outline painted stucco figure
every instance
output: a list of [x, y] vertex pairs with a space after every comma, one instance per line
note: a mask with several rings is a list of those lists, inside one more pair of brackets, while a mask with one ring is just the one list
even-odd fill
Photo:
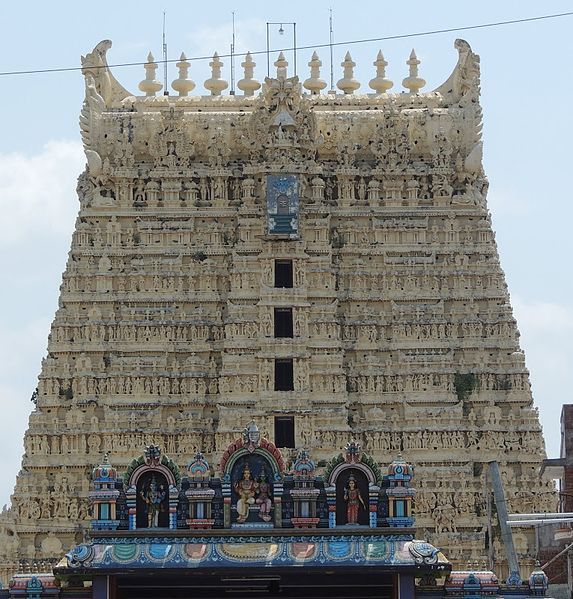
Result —
[[348, 482], [348, 486], [345, 490], [344, 495], [344, 499], [347, 504], [347, 524], [358, 524], [358, 519], [360, 504], [365, 510], [366, 507], [356, 483], [354, 476], [350, 475]]

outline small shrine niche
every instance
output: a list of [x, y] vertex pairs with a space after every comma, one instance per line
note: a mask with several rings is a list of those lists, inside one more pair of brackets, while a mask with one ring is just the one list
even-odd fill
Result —
[[111, 465], [107, 454], [105, 454], [101, 464], [94, 468], [92, 475], [92, 487], [88, 495], [88, 499], [90, 503], [92, 515], [91, 525], [94, 530], [113, 530], [117, 529], [120, 523], [117, 508], [117, 503], [120, 493], [117, 487], [118, 480], [116, 469]]
[[294, 236], [298, 235], [299, 207], [299, 180], [297, 175], [269, 175], [267, 178], [267, 205], [268, 233], [271, 235], [287, 235]]
[[215, 490], [210, 486], [211, 480], [210, 466], [202, 453], [198, 452], [188, 466], [187, 470], [189, 486], [185, 493], [189, 503], [189, 516], [187, 520], [187, 525], [192, 529], [212, 529], [215, 521], [212, 515], [212, 502], [215, 495]]
[[320, 491], [315, 484], [315, 474], [316, 466], [314, 461], [310, 459], [309, 453], [303, 449], [299, 453], [293, 467], [293, 482], [294, 486], [290, 492], [293, 502], [293, 510], [294, 514], [290, 521], [295, 528], [315, 528], [318, 524], [320, 520], [317, 516], [317, 503]]
[[136, 524], [136, 528], [169, 528], [169, 503], [168, 486], [166, 478], [162, 473], [147, 472], [140, 477], [137, 484], [136, 507], [137, 511]]
[[337, 478], [336, 493], [336, 522], [340, 524], [351, 525], [360, 525], [365, 526], [369, 525], [368, 496], [368, 480], [364, 472], [357, 469], [348, 468]]
[[388, 468], [388, 473], [385, 478], [388, 482], [389, 486], [386, 490], [386, 494], [388, 498], [388, 514], [387, 521], [390, 526], [405, 527], [414, 525], [414, 520], [412, 507], [413, 499], [415, 495], [415, 489], [411, 488], [410, 484], [414, 474], [414, 470], [413, 466], [409, 464], [399, 455], [398, 458], [392, 462]]
[[177, 465], [154, 445], [147, 446], [143, 455], [132, 461], [121, 480], [107, 456], [92, 472], [92, 488], [89, 494], [93, 517], [92, 526], [94, 530], [179, 529], [204, 530], [225, 529], [320, 528], [355, 527], [372, 528], [383, 527], [406, 528], [414, 525], [413, 502], [415, 491], [411, 486], [414, 468], [399, 455], [387, 468], [387, 474], [383, 476], [378, 464], [354, 441], [348, 443], [344, 451], [330, 461], [323, 475], [317, 474], [317, 466], [306, 449], [300, 449], [287, 472], [284, 460], [276, 445], [263, 437], [255, 422], [251, 421], [243, 431], [243, 435], [228, 446], [220, 463], [220, 475], [216, 476], [202, 452], [197, 452], [188, 464], [186, 475], [182, 480]]
[[283, 478], [285, 465], [280, 452], [273, 443], [262, 437], [256, 423], [252, 422], [245, 428], [242, 438], [237, 440], [228, 447], [223, 456], [220, 467], [223, 473], [222, 488], [224, 507], [224, 526], [240, 528], [261, 527], [271, 528], [282, 526], [282, 510]]
[[362, 453], [361, 446], [352, 440], [346, 447], [344, 456], [341, 454], [331, 462], [327, 470], [328, 485], [326, 489], [329, 513], [329, 528], [341, 526], [366, 526], [372, 528], [377, 527], [377, 515], [380, 491], [378, 482], [381, 477], [378, 466], [367, 455]]
[[170, 459], [161, 454], [160, 447], [151, 445], [146, 448], [143, 456], [134, 460], [129, 466], [124, 478], [130, 530], [146, 528], [166, 528], [173, 529], [177, 528], [177, 508], [179, 492], [180, 476], [177, 465]]

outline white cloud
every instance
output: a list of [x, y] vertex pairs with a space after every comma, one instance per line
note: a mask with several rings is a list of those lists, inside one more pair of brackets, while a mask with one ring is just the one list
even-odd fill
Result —
[[0, 259], [5, 293], [0, 294], [0, 406], [2, 410], [2, 434], [0, 438], [0, 470], [6, 474], [6, 483], [0, 490], [0, 506], [8, 502], [22, 458], [23, 436], [32, 407], [30, 397], [37, 383], [41, 360], [45, 354], [48, 333], [57, 291], [58, 282], [78, 207], [75, 189], [77, 176], [84, 168], [85, 159], [81, 144], [74, 140], [49, 141], [40, 153], [31, 156], [18, 153], [0, 154], [0, 211], [4, 225], [0, 242]]
[[533, 302], [518, 296], [512, 296], [512, 303], [522, 336], [521, 343], [526, 355], [527, 364], [530, 371], [535, 403], [539, 406], [548, 455], [554, 457], [558, 455], [560, 447], [560, 416], [562, 403], [573, 403], [570, 377], [573, 370], [573, 351], [571, 343], [573, 336], [573, 306], [550, 302]]
[[28, 396], [21, 397], [18, 389], [11, 386], [0, 385], [0, 403], [3, 407], [2, 424], [2, 451], [0, 455], [0, 467], [4, 475], [4, 483], [0, 491], [0, 512], [3, 505], [7, 504], [14, 487], [17, 474], [20, 468], [23, 452], [23, 438], [27, 425], [28, 417], [33, 407]]
[[23, 320], [13, 326], [0, 326], [0, 404], [2, 408], [2, 429], [0, 459], [0, 470], [5, 473], [5, 483], [0, 490], [0, 507], [8, 502], [21, 462], [23, 451], [23, 438], [27, 425], [29, 415], [33, 408], [30, 398], [37, 383], [41, 358], [45, 350], [49, 325], [47, 319], [30, 322]]
[[38, 235], [69, 233], [70, 226], [78, 210], [75, 188], [77, 176], [83, 169], [85, 161], [81, 144], [75, 141], [50, 141], [44, 147], [42, 152], [33, 156], [14, 153], [0, 155], [0, 211], [3, 221], [9, 224], [0, 237], [0, 247], [13, 246], [23, 241], [31, 235]]

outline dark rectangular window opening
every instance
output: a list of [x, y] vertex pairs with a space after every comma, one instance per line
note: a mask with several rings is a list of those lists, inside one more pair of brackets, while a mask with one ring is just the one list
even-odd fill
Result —
[[275, 417], [274, 421], [275, 435], [275, 445], [280, 448], [295, 448], [294, 416], [281, 416], [279, 417]]
[[274, 338], [293, 338], [293, 315], [292, 308], [274, 308]]
[[293, 359], [275, 359], [275, 391], [290, 391], [294, 390], [293, 363]]
[[293, 288], [293, 260], [275, 260], [275, 287], [280, 288]]

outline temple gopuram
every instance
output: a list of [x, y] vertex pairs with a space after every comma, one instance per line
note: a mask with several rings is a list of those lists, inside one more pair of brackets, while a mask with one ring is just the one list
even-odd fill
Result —
[[[237, 93], [227, 95], [221, 58], [214, 54], [205, 95], [192, 95], [191, 63], [182, 54], [171, 96], [156, 79], [157, 64], [150, 53], [138, 96], [125, 89], [112, 74], [105, 57], [112, 44], [106, 39], [81, 59], [86, 92], [79, 122], [88, 165], [78, 180], [79, 212], [24, 444], [25, 452], [10, 506], [0, 514], [0, 578], [11, 585], [1, 596], [61, 594], [89, 598], [216, 596], [223, 589], [266, 589], [286, 596], [360, 596], [501, 592], [499, 582], [509, 574], [499, 528], [488, 525], [491, 493], [487, 463], [498, 462], [510, 512], [554, 511], [557, 497], [551, 480], [540, 477], [544, 443], [486, 203], [487, 183], [482, 164], [479, 58], [464, 40], [455, 41], [459, 61], [445, 84], [427, 93], [415, 52], [407, 59], [402, 92], [393, 93], [382, 53], [376, 57], [369, 93], [359, 94], [352, 56], [345, 54], [337, 92], [326, 92], [319, 57], [313, 53], [306, 80], [292, 75], [282, 53], [263, 83], [256, 80], [253, 56], [246, 54]], [[512, 587], [517, 595], [542, 591], [539, 572], [529, 583], [537, 552], [532, 529], [513, 532], [521, 569]], [[415, 465], [417, 485], [409, 486]]]

